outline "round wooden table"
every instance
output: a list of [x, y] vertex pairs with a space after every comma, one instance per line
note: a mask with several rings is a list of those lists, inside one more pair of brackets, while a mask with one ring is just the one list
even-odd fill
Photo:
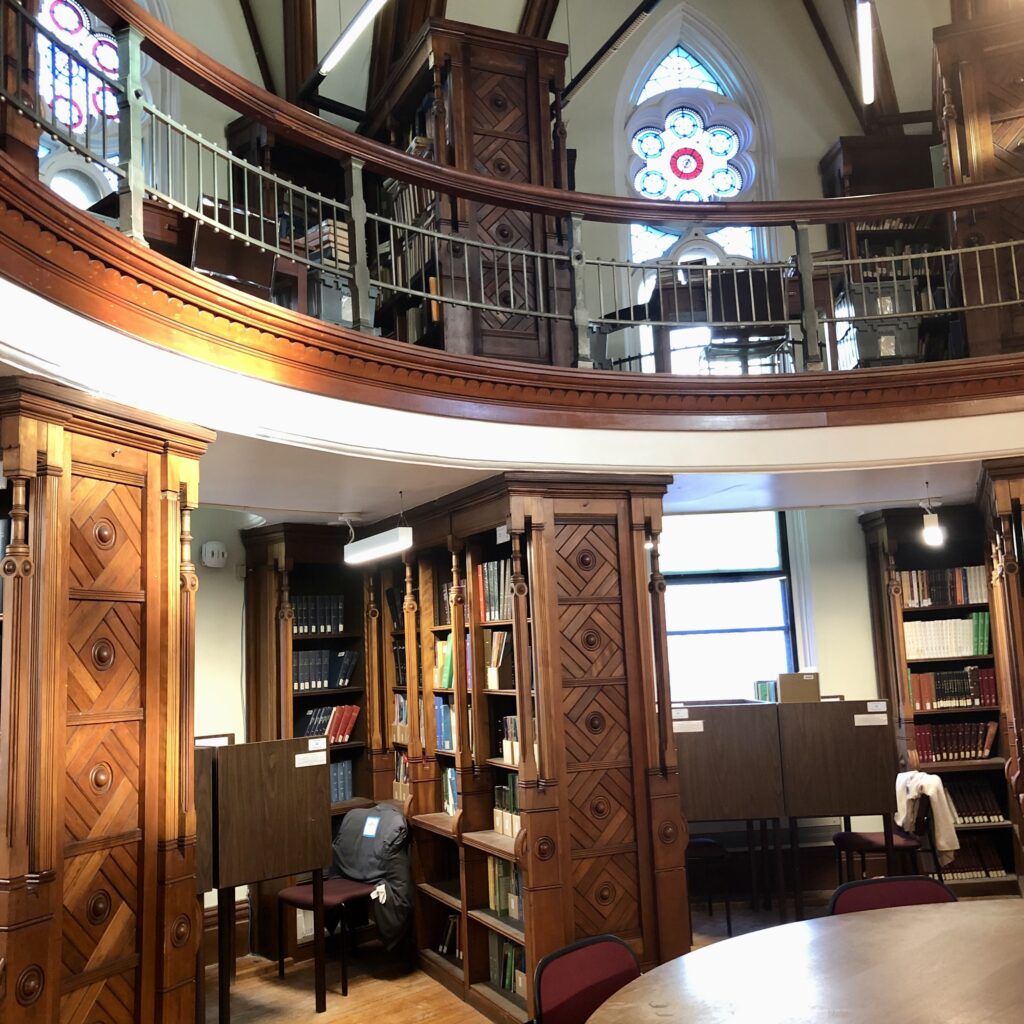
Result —
[[1005, 899], [869, 911], [788, 924], [723, 941], [659, 966], [623, 988], [591, 1017], [589, 1024], [645, 1024], [668, 1021], [698, 1024], [819, 1024], [830, 1021], [854, 1024], [1018, 1024], [1024, 1020], [1024, 900]]

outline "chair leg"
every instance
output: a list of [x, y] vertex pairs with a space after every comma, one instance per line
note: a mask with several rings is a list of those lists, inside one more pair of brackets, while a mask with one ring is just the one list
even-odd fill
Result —
[[731, 913], [731, 880], [728, 856], [723, 861], [723, 896], [724, 900], [727, 930], [727, 934], [731, 939], [733, 932]]
[[345, 904], [339, 906], [341, 942], [340, 941], [341, 953], [342, 989], [342, 996], [347, 996], [348, 990], [347, 954], [348, 934], [348, 925]]
[[285, 905], [283, 901], [278, 900], [277, 915], [277, 936], [278, 958], [278, 974], [279, 978], [284, 978], [285, 974], [284, 964], [285, 952], [285, 924], [284, 920], [285, 910]]
[[713, 917], [713, 899], [712, 872], [710, 860], [707, 860], [704, 865], [705, 883], [708, 907], [708, 913], [709, 917]]
[[862, 850], [860, 853], [860, 877], [862, 880], [866, 878], [866, 859], [865, 854]]
[[837, 846], [835, 851], [836, 857], [836, 869], [837, 887], [843, 884], [842, 850]]

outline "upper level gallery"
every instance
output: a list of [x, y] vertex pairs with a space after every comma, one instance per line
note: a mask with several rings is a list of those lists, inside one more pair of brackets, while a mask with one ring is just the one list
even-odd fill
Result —
[[[660, 433], [861, 426], [1016, 414], [1024, 405], [1024, 163], [1017, 140], [1024, 126], [1024, 80], [1015, 74], [1024, 44], [1024, 12], [1008, 1], [952, 4], [953, 24], [935, 29], [932, 104], [906, 114], [873, 115], [870, 135], [846, 134], [819, 159], [821, 198], [777, 199], [784, 133], [779, 111], [768, 110], [757, 76], [689, 4], [641, 4], [647, 50], [636, 55], [613, 113], [597, 142], [581, 148], [573, 99], [601, 70], [602, 54], [567, 83], [563, 43], [433, 18], [422, 24], [384, 67], [364, 111], [319, 95], [316, 74], [290, 103], [222, 64], [132, 0], [0, 0], [0, 287], [12, 316], [0, 328], [6, 362], [90, 387], [130, 372], [135, 393], [175, 391], [171, 353], [218, 389], [228, 373], [251, 383], [237, 403], [252, 410], [268, 398], [262, 387], [364, 409], [503, 424], [622, 433], [621, 461], [638, 466], [637, 441]], [[605, 153], [604, 193], [578, 187], [595, 176], [580, 161]], [[183, 97], [219, 130], [200, 132], [179, 117]], [[684, 459], [665, 448], [649, 465], [679, 467]]]

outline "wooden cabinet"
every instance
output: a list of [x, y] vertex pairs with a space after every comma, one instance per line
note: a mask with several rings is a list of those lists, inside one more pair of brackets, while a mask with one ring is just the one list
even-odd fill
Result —
[[197, 502], [198, 460], [213, 434], [105, 403], [37, 379], [5, 378], [0, 384], [0, 424], [12, 530], [0, 570], [3, 582], [3, 632], [0, 706], [0, 1019], [25, 1024], [193, 1020], [195, 955], [203, 929], [194, 886], [195, 817], [192, 775], [195, 604], [197, 579], [191, 552], [190, 515]]
[[[391, 274], [419, 292], [468, 295], [480, 308], [442, 304], [426, 298], [383, 290], [376, 323], [385, 335], [457, 352], [560, 365], [572, 362], [572, 341], [568, 321], [491, 311], [484, 305], [515, 306], [515, 294], [527, 294], [530, 308], [536, 308], [538, 293], [545, 292], [544, 310], [569, 309], [567, 275], [542, 259], [524, 259], [506, 248], [565, 253], [567, 244], [561, 224], [553, 218], [431, 194], [412, 185], [386, 180], [370, 193], [376, 210], [403, 222], [421, 225], [451, 238], [404, 234], [377, 223], [381, 236], [371, 238], [370, 249], [376, 276]], [[561, 44], [444, 20], [428, 20], [373, 101], [361, 131], [420, 156], [454, 168], [516, 182], [561, 188], [566, 184], [565, 152], [553, 98], [563, 86], [566, 49]], [[486, 248], [460, 244], [460, 239], [482, 242]]]
[[[990, 603], [990, 570], [989, 547], [982, 518], [975, 506], [941, 506], [938, 511], [946, 537], [942, 547], [928, 547], [922, 539], [922, 511], [915, 508], [888, 509], [861, 518], [867, 537], [870, 595], [876, 659], [880, 682], [897, 721], [897, 741], [901, 770], [915, 769], [940, 775], [959, 815], [957, 830], [962, 850], [949, 869], [951, 886], [976, 894], [1017, 892], [1016, 852], [1003, 769], [1010, 745], [1004, 718], [1008, 699], [1005, 663], [999, 652], [1002, 634], [997, 610]], [[969, 880], [957, 875], [974, 874]]]

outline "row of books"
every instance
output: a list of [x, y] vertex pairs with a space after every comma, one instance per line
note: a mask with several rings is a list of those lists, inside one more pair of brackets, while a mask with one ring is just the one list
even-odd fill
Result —
[[452, 636], [435, 640], [434, 677], [433, 683], [434, 689], [452, 689], [454, 681], [453, 677]]
[[903, 608], [924, 608], [932, 606], [951, 606], [988, 603], [988, 582], [985, 568], [982, 564], [962, 567], [920, 570], [901, 570], [900, 574]]
[[498, 716], [496, 722], [498, 733], [500, 756], [503, 761], [512, 764], [518, 764], [520, 759], [519, 734], [519, 723], [517, 715]]
[[342, 760], [330, 763], [330, 798], [333, 803], [338, 803], [353, 798], [353, 764], [351, 760]]
[[483, 622], [511, 619], [511, 559], [503, 559], [481, 563], [476, 566], [478, 614]]
[[487, 859], [488, 873], [488, 908], [495, 913], [516, 920], [522, 921], [521, 880], [519, 867], [513, 862], [489, 855]]
[[907, 658], [911, 660], [950, 657], [965, 657], [989, 654], [990, 644], [990, 621], [988, 612], [974, 612], [967, 618], [957, 618], [904, 622], [904, 633]]
[[295, 720], [295, 735], [303, 737], [326, 736], [330, 744], [349, 742], [360, 711], [359, 704], [344, 704], [308, 709], [303, 716]]
[[915, 711], [937, 710], [950, 708], [993, 707], [999, 706], [994, 667], [968, 666], [962, 669], [910, 674], [909, 680], [911, 701]]
[[926, 724], [914, 723], [913, 728], [916, 746], [921, 761], [931, 763], [947, 761], [983, 759], [991, 756], [998, 729], [997, 721], [983, 722], [950, 722], [938, 724]]
[[458, 744], [457, 716], [453, 703], [440, 696], [435, 696], [434, 701], [435, 725], [435, 750], [454, 751]]
[[387, 605], [391, 619], [392, 629], [400, 631], [404, 629], [404, 613], [402, 607], [402, 602], [404, 599], [404, 592], [400, 593], [398, 589], [394, 587], [387, 587], [384, 592], [385, 601]]
[[435, 618], [437, 625], [451, 625], [451, 607], [450, 603], [452, 586], [452, 582], [443, 582], [440, 587], [440, 598], [436, 610]]
[[392, 789], [394, 798], [400, 800], [406, 800], [410, 795], [409, 760], [408, 755], [403, 752], [395, 751], [395, 768]]
[[460, 914], [449, 914], [444, 924], [440, 941], [438, 945], [438, 952], [446, 956], [452, 957], [459, 961], [463, 958], [461, 942]]
[[304, 636], [306, 635], [339, 633], [344, 631], [344, 595], [299, 595], [292, 598], [293, 616], [292, 635]]
[[946, 792], [954, 807], [957, 824], [975, 824], [1001, 822], [1007, 820], [994, 791], [988, 782], [976, 779], [950, 778], [945, 783]]
[[990, 840], [981, 836], [960, 836], [961, 848], [956, 853], [953, 861], [943, 869], [943, 877], [947, 880], [967, 880], [1005, 877], [1008, 873], [996, 848]]
[[393, 741], [406, 744], [409, 742], [409, 727], [408, 698], [402, 694], [394, 694], [394, 704], [395, 712], [392, 724], [392, 737]]
[[358, 660], [358, 651], [353, 649], [343, 651], [321, 650], [303, 650], [293, 651], [292, 660], [292, 689], [294, 693], [310, 691], [339, 689], [350, 686]]
[[516, 994], [522, 998], [526, 998], [526, 971], [525, 950], [521, 945], [506, 939], [494, 932], [489, 932], [489, 979], [492, 987], [505, 992]]
[[500, 834], [513, 838], [518, 834], [521, 824], [518, 790], [518, 778], [512, 773], [508, 774], [507, 784], [495, 786], [494, 791], [493, 824], [494, 830]]
[[442, 769], [441, 775], [442, 791], [442, 810], [449, 815], [455, 816], [459, 806], [456, 771], [453, 766]]
[[514, 677], [511, 650], [511, 633], [506, 630], [486, 630], [483, 637], [483, 655], [486, 674], [486, 688], [491, 690], [502, 689], [514, 690]]
[[396, 684], [400, 686], [407, 686], [407, 680], [406, 645], [403, 637], [392, 638], [392, 648], [395, 665], [395, 673]]

